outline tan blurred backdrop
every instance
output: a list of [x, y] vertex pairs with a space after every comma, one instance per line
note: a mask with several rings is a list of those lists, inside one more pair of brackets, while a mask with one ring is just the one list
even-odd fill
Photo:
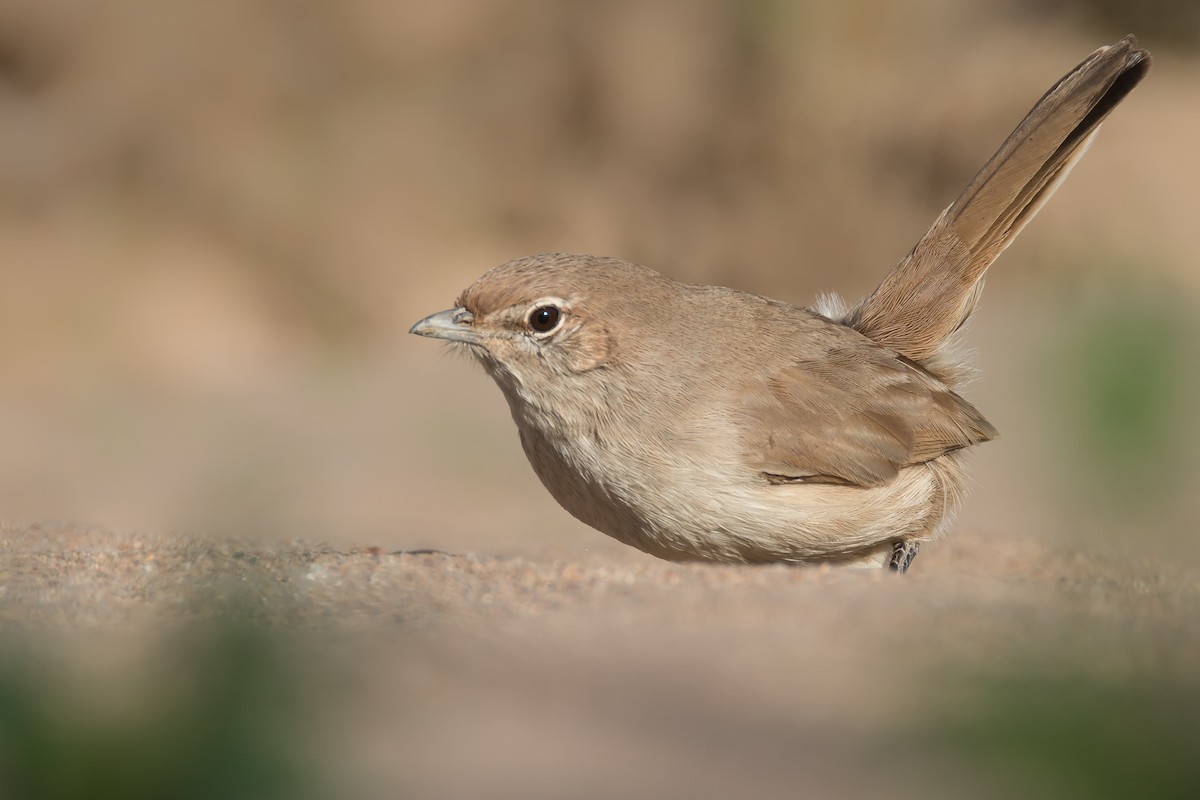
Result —
[[997, 266], [966, 344], [978, 350], [982, 376], [967, 392], [1004, 435], [976, 455], [978, 483], [959, 524], [989, 534], [1077, 537], [1082, 546], [1107, 530], [1121, 543], [1191, 545], [1197, 507], [1196, 302], [1199, 295], [1200, 60], [1188, 38], [1191, 7], [1158, 2], [1136, 19], [1081, 0], [1050, 15], [1035, 4], [925, 0], [910, 4], [706, 0], [594, 3], [518, 0], [429, 3], [115, 0], [0, 2], [0, 516], [14, 522], [63, 518], [124, 530], [185, 531], [569, 558], [641, 559], [560, 512], [526, 467], [500, 395], [480, 371], [405, 333], [415, 319], [444, 307], [485, 268], [521, 254], [564, 249], [624, 256], [681, 279], [721, 283], [806, 305], [823, 289], [858, 298], [909, 248], [1049, 84], [1095, 47], [1135, 31], [1157, 59], [1149, 78], [1116, 113], [1065, 186]]

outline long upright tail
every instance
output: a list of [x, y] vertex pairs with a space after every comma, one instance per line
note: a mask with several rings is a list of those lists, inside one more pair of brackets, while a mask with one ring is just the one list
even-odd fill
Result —
[[888, 274], [876, 290], [847, 314], [844, 322], [887, 347], [919, 362], [937, 355], [953, 333], [967, 320], [976, 306], [985, 271], [1035, 215], [1087, 149], [1106, 116], [1140, 82], [1151, 65], [1150, 53], [1140, 48], [1132, 35], [1096, 51], [1056, 83], [1039, 101], [960, 195], [937, 219], [911, 252]]

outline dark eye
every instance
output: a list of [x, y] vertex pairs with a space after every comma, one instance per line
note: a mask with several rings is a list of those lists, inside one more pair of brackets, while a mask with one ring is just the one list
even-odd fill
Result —
[[528, 325], [534, 332], [545, 333], [551, 331], [557, 327], [561, 318], [561, 312], [559, 308], [553, 305], [544, 305], [533, 308], [528, 317]]

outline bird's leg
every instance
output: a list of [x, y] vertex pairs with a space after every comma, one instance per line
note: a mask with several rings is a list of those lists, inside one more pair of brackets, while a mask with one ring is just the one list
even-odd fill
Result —
[[907, 541], [902, 540], [894, 543], [891, 557], [888, 563], [888, 570], [899, 573], [905, 573], [908, 569], [911, 563], [919, 551], [920, 546], [918, 542]]

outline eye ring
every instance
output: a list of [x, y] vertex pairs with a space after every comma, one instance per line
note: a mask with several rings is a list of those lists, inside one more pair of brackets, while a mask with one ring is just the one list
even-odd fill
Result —
[[532, 308], [528, 314], [526, 320], [527, 325], [531, 331], [541, 334], [548, 334], [560, 326], [563, 316], [562, 310], [556, 305], [549, 303], [542, 303]]

